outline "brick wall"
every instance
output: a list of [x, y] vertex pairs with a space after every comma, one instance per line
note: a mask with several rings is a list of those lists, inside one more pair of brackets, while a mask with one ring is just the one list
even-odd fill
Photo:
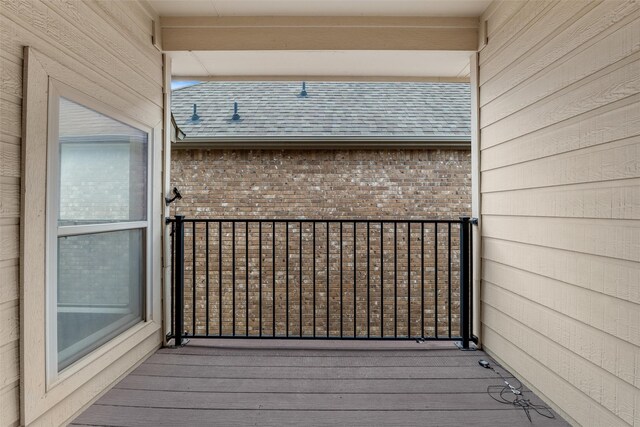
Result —
[[[326, 335], [328, 307], [330, 335], [340, 335], [340, 325], [346, 335], [367, 335], [367, 312], [371, 320], [371, 335], [380, 335], [380, 317], [383, 313], [385, 337], [394, 334], [397, 323], [398, 335], [407, 335], [411, 323], [411, 335], [419, 336], [424, 323], [426, 337], [436, 334], [435, 310], [439, 311], [437, 329], [439, 335], [448, 333], [449, 309], [454, 336], [459, 333], [458, 228], [454, 223], [451, 232], [452, 249], [449, 268], [448, 227], [440, 225], [436, 247], [434, 225], [425, 225], [423, 234], [419, 224], [413, 225], [409, 234], [406, 224], [398, 224], [395, 242], [393, 224], [384, 224], [384, 254], [380, 254], [380, 224], [371, 224], [369, 237], [371, 260], [367, 269], [367, 236], [365, 223], [359, 223], [355, 234], [356, 251], [353, 255], [354, 230], [352, 224], [344, 224], [342, 248], [339, 243], [340, 225], [330, 225], [329, 254], [327, 261], [326, 224], [318, 224], [315, 231], [316, 270], [313, 269], [314, 233], [312, 223], [302, 223], [302, 246], [300, 223], [289, 223], [289, 289], [287, 293], [286, 223], [276, 224], [276, 241], [274, 247], [272, 223], [263, 223], [261, 245], [259, 224], [237, 224], [234, 238], [231, 223], [211, 223], [209, 227], [209, 260], [205, 256], [206, 232], [204, 223], [196, 226], [195, 253], [193, 257], [193, 229], [187, 225], [185, 247], [185, 330], [193, 331], [193, 313], [196, 309], [196, 333], [205, 333], [207, 308], [206, 291], [207, 284], [206, 265], [209, 264], [209, 326], [212, 333], [232, 334], [234, 311], [236, 333], [260, 333], [260, 297], [262, 301], [262, 333], [286, 334], [286, 300], [289, 299], [289, 333], [300, 335], [300, 297], [302, 292], [302, 335], [311, 335], [314, 331], [319, 335]], [[470, 212], [470, 152], [466, 150], [243, 151], [177, 150], [172, 153], [172, 184], [180, 189], [183, 199], [173, 205], [172, 214], [184, 214], [189, 218], [210, 218], [433, 219], [455, 219]], [[193, 297], [193, 270], [195, 266], [195, 299]], [[425, 248], [424, 271], [422, 256], [422, 244]], [[367, 305], [367, 281], [371, 301]], [[231, 253], [235, 241], [235, 264]], [[439, 286], [436, 293], [435, 280], [436, 272]], [[340, 269], [340, 250], [344, 261]], [[247, 325], [246, 310], [250, 313]], [[275, 325], [273, 320], [275, 298]]]

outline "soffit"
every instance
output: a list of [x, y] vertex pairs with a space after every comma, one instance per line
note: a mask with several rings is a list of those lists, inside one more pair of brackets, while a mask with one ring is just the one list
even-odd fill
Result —
[[282, 79], [331, 80], [353, 77], [368, 80], [389, 80], [466, 81], [469, 76], [469, 59], [472, 51], [180, 51], [167, 53], [172, 59], [172, 76], [182, 79], [221, 80], [254, 79], [261, 80]]

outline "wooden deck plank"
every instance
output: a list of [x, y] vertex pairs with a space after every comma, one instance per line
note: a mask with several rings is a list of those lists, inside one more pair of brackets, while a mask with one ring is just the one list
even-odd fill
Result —
[[466, 392], [471, 393], [486, 393], [487, 384], [500, 384], [500, 379], [496, 376], [493, 382], [488, 378], [465, 379], [375, 379], [371, 380], [363, 379], [340, 380], [332, 379], [235, 379], [199, 378], [158, 377], [129, 375], [114, 388], [119, 389], [198, 392], [263, 393], [281, 392], [310, 393], [378, 393], [391, 394], [406, 393], [425, 394]]
[[320, 340], [248, 339], [191, 339], [187, 346], [176, 348], [165, 348], [158, 350], [158, 354], [177, 354], [194, 355], [198, 354], [209, 355], [244, 355], [255, 356], [258, 349], [261, 356], [288, 356], [297, 357], [301, 355], [317, 355], [338, 354], [345, 357], [352, 356], [356, 357], [370, 355], [373, 350], [376, 356], [420, 356], [431, 357], [472, 355], [473, 353], [461, 353], [453, 343], [448, 341], [429, 341], [418, 343], [412, 340], [406, 341], [325, 340]]
[[[371, 350], [361, 349], [291, 349], [265, 348], [260, 350], [260, 356], [279, 356], [288, 357], [311, 356], [326, 356], [339, 355], [342, 357], [356, 357], [371, 356]], [[228, 347], [221, 348], [213, 347], [201, 347], [197, 346], [193, 347], [189, 345], [181, 348], [165, 348], [158, 350], [157, 354], [203, 355], [210, 356], [255, 356], [256, 352], [252, 349]], [[475, 357], [473, 352], [461, 353], [459, 349], [451, 350], [436, 350], [422, 349], [417, 346], [415, 350], [409, 349], [400, 350], [386, 349], [379, 349], [375, 350], [376, 357], [382, 358], [387, 357], [399, 358], [404, 357], [442, 357], [447, 356], [470, 357]]]
[[[385, 426], [532, 425], [554, 426], [567, 424], [561, 419], [549, 420], [534, 413], [531, 425], [522, 410], [493, 400], [487, 393], [487, 386], [503, 384], [497, 373], [479, 366], [478, 359], [490, 360], [498, 372], [516, 386], [518, 381], [481, 351], [469, 352], [453, 351], [451, 343], [421, 346], [415, 343], [363, 342], [256, 341], [250, 340], [216, 341], [215, 345], [194, 343], [178, 349], [162, 349], [146, 361], [77, 418], [74, 425], [115, 426], [197, 426], [226, 425], [296, 426], [313, 425]], [[524, 395], [535, 403], [543, 403], [525, 388]]]
[[147, 408], [129, 408], [94, 405], [76, 420], [80, 423], [95, 426], [139, 427], [144, 426], [187, 426], [194, 427], [220, 425], [228, 426], [236, 425], [283, 426], [346, 426], [359, 427], [382, 426], [442, 426], [442, 427], [467, 425], [482, 426], [564, 426], [569, 425], [560, 420], [549, 420], [536, 416], [533, 423], [529, 423], [524, 413], [520, 410], [510, 409], [506, 410], [460, 411], [266, 411], [262, 410], [252, 411], [186, 410]]
[[[118, 389], [110, 389], [100, 400], [100, 405], [115, 406], [190, 409], [219, 409], [223, 410], [238, 409], [255, 410], [259, 409], [280, 410], [434, 410], [477, 410], [488, 409], [503, 410], [505, 405], [498, 402], [485, 393], [439, 393], [427, 395], [419, 394], [398, 394], [340, 393], [330, 394], [308, 393], [215, 393], [205, 392], [201, 393], [148, 390], [141, 394], [138, 390]], [[529, 392], [525, 392], [526, 397], [531, 399], [534, 403], [541, 404], [540, 400]]]
[[196, 348], [233, 349], [248, 349], [253, 351], [270, 349], [285, 350], [310, 350], [331, 351], [336, 350], [343, 351], [347, 350], [380, 351], [388, 350], [395, 351], [407, 350], [450, 351], [454, 352], [458, 350], [453, 341], [427, 341], [417, 344], [415, 340], [395, 340], [391, 339], [383, 340], [317, 339], [319, 340], [307, 339], [302, 340], [296, 339], [224, 339], [209, 338], [211, 339], [194, 338], [189, 341], [188, 345], [174, 350], [188, 350]]
[[152, 364], [158, 364], [188, 366], [247, 367], [388, 367], [444, 367], [448, 366], [453, 367], [473, 367], [478, 366], [476, 358], [464, 356], [421, 357], [417, 356], [400, 358], [387, 357], [381, 358], [371, 354], [358, 357], [342, 357], [338, 354], [323, 356], [300, 356], [296, 357], [276, 356], [222, 356], [188, 355], [155, 354], [146, 362]]
[[431, 367], [427, 369], [422, 369], [411, 367], [352, 367], [348, 368], [340, 367], [314, 367], [310, 368], [302, 367], [221, 367], [185, 366], [173, 365], [143, 364], [134, 371], [138, 375], [144, 375], [191, 378], [298, 378], [343, 379], [378, 378], [382, 379], [386, 378], [407, 379], [419, 378], [423, 379], [436, 378], [496, 378], [492, 373], [479, 367]]

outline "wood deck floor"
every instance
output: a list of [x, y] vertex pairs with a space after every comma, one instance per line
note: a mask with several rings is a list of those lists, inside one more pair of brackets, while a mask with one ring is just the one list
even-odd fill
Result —
[[[492, 360], [482, 351], [463, 352], [448, 343], [246, 340], [193, 340], [181, 349], [161, 349], [74, 420], [72, 425], [113, 426], [215, 426], [249, 425], [270, 426], [337, 425], [346, 426], [567, 426], [557, 414], [553, 421], [532, 412], [533, 423], [529, 422], [523, 410], [494, 401], [487, 393], [487, 386], [502, 384], [497, 374], [478, 365], [478, 359]], [[535, 403], [543, 403], [528, 390], [523, 393]], [[495, 367], [498, 371], [511, 378], [505, 370]]]

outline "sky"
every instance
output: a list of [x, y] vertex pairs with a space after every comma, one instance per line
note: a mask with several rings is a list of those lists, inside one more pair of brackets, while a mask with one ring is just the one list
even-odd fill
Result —
[[174, 90], [193, 85], [200, 83], [199, 81], [172, 81], [171, 85], [171, 89]]

